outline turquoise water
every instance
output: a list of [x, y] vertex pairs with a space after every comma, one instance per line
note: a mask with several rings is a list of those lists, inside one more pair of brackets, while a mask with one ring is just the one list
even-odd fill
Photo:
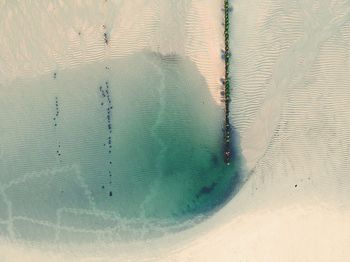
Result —
[[145, 236], [164, 232], [167, 227], [211, 213], [228, 199], [239, 182], [239, 161], [234, 159], [230, 166], [225, 165], [223, 158], [222, 132], [223, 110], [211, 97], [205, 80], [191, 60], [177, 56], [162, 56], [158, 54], [144, 52], [120, 59], [105, 61], [68, 70], [61, 70], [39, 77], [17, 81], [0, 91], [0, 119], [4, 131], [0, 135], [2, 156], [0, 164], [1, 175], [0, 216], [4, 229], [3, 236], [42, 241], [77, 241], [131, 236], [137, 238], [140, 232]]

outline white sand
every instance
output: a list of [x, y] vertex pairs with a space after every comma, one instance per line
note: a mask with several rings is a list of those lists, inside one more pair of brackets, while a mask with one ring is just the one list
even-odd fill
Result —
[[[242, 148], [251, 176], [238, 195], [224, 208], [213, 217], [197, 227], [174, 236], [129, 247], [119, 245], [111, 247], [48, 253], [34, 248], [30, 249], [3, 243], [0, 247], [0, 256], [5, 261], [228, 261], [350, 261], [350, 206], [349, 117], [350, 107], [349, 78], [350, 6], [348, 1], [329, 1], [235, 0], [234, 37], [234, 110], [233, 121], [241, 138]], [[180, 24], [167, 31], [168, 21], [177, 21], [176, 14], [163, 12], [172, 1], [154, 1], [134, 0], [125, 2], [117, 1], [117, 8], [111, 8], [111, 0], [104, 6], [93, 1], [78, 1], [74, 4], [49, 4], [1, 3], [1, 17], [0, 32], [2, 32], [0, 58], [3, 62], [0, 71], [1, 85], [18, 77], [39, 74], [59, 68], [65, 68], [110, 57], [122, 56], [137, 50], [149, 49], [165, 53], [174, 52], [190, 56], [197, 64], [199, 69], [206, 78], [214, 97], [218, 97], [219, 79], [223, 74], [223, 66], [220, 55], [222, 29], [219, 18], [221, 1], [202, 0], [177, 5], [186, 18], [186, 23]], [[111, 33], [111, 48], [105, 48], [101, 35], [104, 22]], [[185, 44], [175, 44], [185, 31], [190, 35]], [[80, 40], [77, 32], [81, 30], [84, 41]]]
[[[56, 70], [73, 67], [83, 64], [108, 58], [124, 56], [142, 50], [150, 50], [164, 54], [174, 53], [189, 56], [197, 65], [200, 71], [205, 78], [214, 97], [219, 101], [220, 79], [224, 74], [224, 66], [220, 56], [220, 50], [223, 46], [221, 18], [221, 1], [195, 1], [191, 3], [187, 1], [171, 2], [157, 0], [147, 1], [142, 0], [124, 1], [120, 0], [96, 1], [42, 1], [34, 3], [24, 2], [0, 2], [2, 22], [0, 28], [2, 36], [0, 57], [2, 62], [0, 70], [0, 77], [3, 83], [17, 78], [37, 75]], [[105, 30], [109, 36], [109, 47], [105, 47], [103, 36]]]

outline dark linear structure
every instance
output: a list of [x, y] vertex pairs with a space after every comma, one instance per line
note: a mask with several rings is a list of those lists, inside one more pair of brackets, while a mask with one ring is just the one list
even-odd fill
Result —
[[229, 31], [230, 27], [229, 14], [232, 10], [229, 4], [229, 0], [224, 0], [224, 26], [225, 48], [224, 52], [225, 70], [225, 77], [223, 82], [224, 84], [224, 94], [225, 110], [224, 133], [224, 160], [227, 165], [229, 165], [231, 160], [231, 127], [229, 119], [230, 110], [229, 105], [230, 107], [230, 76], [229, 72], [230, 58], [231, 55], [229, 47], [229, 36], [230, 32]]

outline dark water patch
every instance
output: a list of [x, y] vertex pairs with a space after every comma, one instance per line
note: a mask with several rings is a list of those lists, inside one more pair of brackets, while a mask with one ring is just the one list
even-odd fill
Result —
[[[25, 159], [25, 164], [18, 163], [15, 167], [5, 167], [8, 174], [3, 184], [9, 184], [13, 179], [21, 179], [15, 187], [9, 186], [5, 191], [14, 201], [14, 208], [20, 216], [28, 218], [22, 221], [41, 221], [59, 231], [69, 230], [68, 222], [78, 217], [85, 217], [87, 222], [92, 224], [99, 218], [113, 217], [113, 224], [106, 223], [104, 228], [116, 235], [133, 235], [136, 239], [142, 229], [148, 228], [144, 236], [161, 234], [170, 225], [189, 222], [203, 215], [210, 215], [230, 199], [240, 184], [240, 164], [238, 147], [232, 128], [230, 147], [231, 157], [230, 166], [225, 163], [222, 134], [224, 113], [222, 105], [218, 105], [211, 96], [204, 78], [199, 72], [194, 63], [186, 58], [175, 55], [164, 56], [154, 53], [140, 53], [121, 59], [108, 61], [110, 68], [107, 75], [104, 63], [97, 63], [61, 72], [54, 91], [50, 90], [48, 81], [42, 79], [28, 80], [27, 89], [18, 93], [28, 92], [24, 101], [15, 92], [11, 98], [20, 100], [17, 119], [27, 119], [28, 108], [32, 108], [31, 121], [22, 121], [20, 125], [7, 119], [9, 126], [17, 126], [18, 136], [22, 136], [21, 144], [11, 145], [22, 149], [16, 159]], [[54, 131], [48, 126], [46, 110], [52, 113], [52, 99], [54, 99]], [[55, 152], [60, 158], [64, 148], [64, 163], [54, 161], [55, 156], [47, 152]], [[22, 205], [19, 199], [25, 199], [33, 203], [30, 208]], [[94, 237], [102, 232], [87, 232]], [[39, 102], [35, 102], [39, 94], [43, 98]], [[79, 228], [79, 223], [75, 223], [75, 229], [85, 231]], [[56, 234], [56, 240], [60, 242], [60, 234]], [[42, 83], [41, 88], [36, 88], [38, 82]], [[1, 105], [6, 110], [10, 110], [6, 106]], [[56, 184], [47, 181], [56, 181]]]

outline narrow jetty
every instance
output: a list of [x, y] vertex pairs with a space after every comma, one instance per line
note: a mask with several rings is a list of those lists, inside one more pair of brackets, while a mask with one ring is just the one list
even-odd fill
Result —
[[229, 46], [230, 26], [230, 13], [232, 9], [229, 4], [229, 0], [224, 0], [224, 33], [225, 45], [224, 56], [225, 66], [224, 89], [224, 95], [225, 109], [224, 132], [224, 160], [227, 165], [230, 165], [231, 157], [231, 128], [229, 116], [230, 114], [230, 90], [231, 92], [230, 83], [230, 74], [229, 70], [230, 62], [230, 57], [231, 55]]

